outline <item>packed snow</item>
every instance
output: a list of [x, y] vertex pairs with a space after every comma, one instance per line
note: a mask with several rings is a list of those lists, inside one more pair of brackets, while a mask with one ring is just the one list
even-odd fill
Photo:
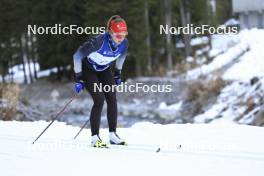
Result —
[[[108, 149], [98, 149], [90, 147], [90, 129], [85, 129], [76, 140], [72, 140], [79, 128], [66, 125], [60, 122], [55, 122], [34, 145], [32, 142], [41, 131], [45, 128], [48, 123], [43, 121], [35, 122], [6, 122], [0, 121], [0, 159], [1, 173], [6, 176], [13, 176], [22, 175], [33, 176], [37, 175], [42, 176], [46, 175], [55, 176], [59, 175], [68, 176], [76, 175], [80, 176], [85, 175], [172, 175], [183, 175], [187, 176], [192, 175], [215, 176], [232, 175], [249, 176], [247, 175], [262, 176], [264, 173], [263, 167], [264, 163], [264, 143], [262, 139], [264, 132], [264, 128], [232, 124], [227, 125], [199, 124], [201, 125], [187, 124], [176, 124], [166, 125], [154, 124], [146, 122], [136, 124], [130, 128], [122, 128], [118, 129], [118, 134], [127, 140], [129, 146], [112, 146]], [[108, 134], [107, 129], [102, 129], [100, 134], [104, 141], [108, 141]]]

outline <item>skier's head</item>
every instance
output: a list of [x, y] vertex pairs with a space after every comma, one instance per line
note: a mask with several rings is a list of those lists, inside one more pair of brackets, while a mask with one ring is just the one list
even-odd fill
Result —
[[125, 38], [128, 34], [127, 26], [125, 20], [118, 15], [114, 15], [108, 20], [107, 25], [107, 30], [111, 36], [113, 40], [116, 44], [120, 44]]

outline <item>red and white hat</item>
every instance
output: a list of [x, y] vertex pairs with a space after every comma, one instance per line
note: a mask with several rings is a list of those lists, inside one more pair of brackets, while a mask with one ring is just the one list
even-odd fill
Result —
[[126, 34], [128, 33], [127, 26], [127, 25], [124, 19], [123, 20], [120, 16], [116, 15], [117, 16], [112, 16], [115, 18], [110, 19], [109, 30], [113, 32], [114, 33], [122, 33]]
[[110, 28], [112, 32], [117, 33], [127, 33], [127, 26], [125, 21], [112, 21], [110, 25]]

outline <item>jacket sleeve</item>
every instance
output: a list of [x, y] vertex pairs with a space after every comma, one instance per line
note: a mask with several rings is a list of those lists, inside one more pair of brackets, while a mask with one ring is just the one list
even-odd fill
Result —
[[126, 43], [125, 46], [126, 44], [124, 51], [120, 57], [116, 60], [115, 67], [116, 69], [121, 70], [124, 62], [127, 55], [128, 47], [128, 42], [126, 39]]
[[82, 72], [82, 60], [88, 56], [91, 53], [98, 50], [101, 46], [103, 42], [103, 37], [102, 35], [95, 38], [93, 38], [84, 43], [82, 46], [80, 46], [74, 54], [73, 56], [74, 70], [75, 73], [79, 73]]

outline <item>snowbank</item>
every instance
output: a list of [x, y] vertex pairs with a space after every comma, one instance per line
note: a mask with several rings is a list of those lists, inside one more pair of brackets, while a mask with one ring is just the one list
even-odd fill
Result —
[[[12, 79], [13, 77], [13, 81], [16, 83], [22, 83], [24, 82], [24, 78], [23, 65], [21, 64], [17, 65], [16, 65], [10, 68], [9, 71], [10, 74], [6, 76], [7, 81], [10, 82]], [[52, 73], [57, 73], [57, 68], [53, 68], [40, 71], [40, 67], [38, 63], [35, 64], [35, 65], [38, 78], [39, 78], [43, 77], [48, 76]], [[25, 70], [26, 76], [28, 81], [30, 81], [29, 74], [29, 67], [31, 71], [32, 76], [33, 75], [34, 65], [34, 63], [30, 62], [32, 63], [25, 63]], [[3, 81], [1, 80], [0, 80], [1, 83]]]
[[254, 29], [253, 30], [247, 31], [243, 31], [242, 40], [246, 41], [248, 43], [249, 47], [250, 50], [244, 55], [240, 58], [239, 57], [239, 62], [229, 69], [226, 72], [223, 76], [224, 79], [231, 80], [236, 80], [245, 82], [249, 82], [250, 79], [254, 77], [260, 77], [264, 76], [264, 54], [263, 50], [264, 46], [264, 30], [260, 30]]
[[234, 61], [235, 60], [246, 51], [247, 51], [248, 47], [248, 44], [243, 42], [242, 42], [231, 48], [226, 52], [223, 54], [218, 56], [210, 63], [206, 65], [203, 65], [200, 67], [187, 72], [186, 77], [187, 80], [191, 80], [199, 78], [200, 76], [209, 74], [216, 70], [221, 68]]
[[[215, 70], [223, 67], [226, 63], [231, 62], [234, 57], [232, 57], [232, 53], [227, 54], [235, 49], [236, 47], [239, 54], [239, 45], [244, 44], [242, 45], [248, 46], [249, 50], [242, 57], [236, 58], [236, 63], [234, 63], [224, 72], [223, 77], [226, 80], [232, 81], [234, 82], [223, 89], [218, 97], [217, 103], [212, 106], [209, 110], [195, 117], [195, 122], [200, 123], [208, 122], [215, 123], [234, 123], [235, 121], [240, 123], [258, 125], [260, 124], [255, 124], [256, 118], [263, 118], [262, 116], [256, 117], [262, 113], [263, 106], [264, 88], [264, 54], [263, 50], [264, 44], [264, 30], [252, 29], [254, 30], [245, 30], [240, 33], [240, 44], [231, 49], [225, 54], [219, 56], [211, 63], [201, 68], [205, 73], [209, 73]], [[196, 70], [192, 70], [187, 74], [192, 78], [197, 77], [198, 73], [195, 75]]]

